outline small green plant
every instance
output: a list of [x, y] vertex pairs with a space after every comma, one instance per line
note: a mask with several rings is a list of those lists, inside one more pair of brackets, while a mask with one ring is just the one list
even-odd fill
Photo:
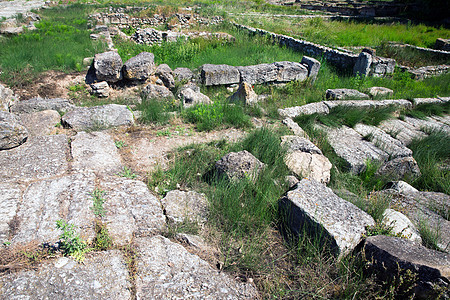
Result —
[[156, 132], [156, 136], [158, 137], [165, 136], [170, 138], [171, 136], [172, 138], [172, 133], [169, 128], [165, 128], [167, 129], [163, 129]]
[[434, 250], [441, 251], [446, 249], [441, 249], [438, 245], [441, 239], [440, 234], [440, 227], [436, 226], [435, 228], [431, 228], [430, 224], [424, 219], [419, 220], [418, 229], [420, 235], [422, 239], [422, 244], [426, 247]]
[[101, 221], [97, 220], [96, 219], [95, 225], [95, 229], [96, 235], [94, 241], [94, 249], [99, 250], [105, 250], [110, 249], [113, 245], [113, 241], [109, 234], [108, 230], [105, 225]]
[[88, 246], [86, 242], [82, 240], [80, 236], [76, 232], [77, 227], [73, 224], [68, 224], [65, 220], [59, 219], [56, 223], [56, 228], [63, 231], [59, 238], [59, 247], [64, 255], [73, 257], [76, 261], [81, 262], [85, 259], [85, 254], [92, 250]]
[[93, 206], [91, 208], [96, 216], [102, 217], [105, 213], [105, 209], [103, 205], [105, 203], [106, 199], [103, 198], [105, 191], [104, 191], [97, 188], [91, 193], [90, 194], [93, 198], [92, 197], [93, 202]]
[[123, 148], [128, 146], [125, 142], [121, 140], [117, 140], [116, 142], [115, 140], [115, 146], [119, 149]]
[[134, 179], [138, 176], [136, 174], [132, 172], [132, 170], [125, 166], [124, 167], [122, 172], [117, 174], [118, 175], [122, 177], [128, 178], [130, 179]]

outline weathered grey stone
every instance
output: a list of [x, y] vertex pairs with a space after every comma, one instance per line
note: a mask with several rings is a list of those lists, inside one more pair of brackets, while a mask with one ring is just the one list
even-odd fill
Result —
[[0, 220], [0, 243], [7, 242], [9, 239], [10, 235], [15, 228], [14, 224], [13, 219], [16, 214], [18, 206], [20, 202], [22, 193], [22, 188], [19, 184], [11, 183], [0, 183], [0, 214], [2, 217]]
[[104, 204], [105, 214], [102, 219], [108, 230], [109, 235], [113, 240], [115, 245], [122, 246], [127, 245], [137, 236], [145, 236], [158, 234], [165, 229], [166, 220], [159, 200], [153, 195], [149, 191], [145, 183], [140, 181], [123, 178], [113, 177], [106, 177], [101, 180], [99, 188], [105, 192], [104, 196], [105, 202]]
[[298, 151], [314, 154], [322, 154], [321, 150], [314, 144], [309, 140], [303, 137], [288, 135], [286, 136], [282, 136], [281, 139], [282, 143], [280, 144], [284, 147], [286, 147], [289, 152]]
[[397, 99], [393, 100], [346, 100], [324, 101], [325, 104], [331, 109], [339, 106], [343, 106], [352, 108], [363, 109], [376, 109], [383, 108], [391, 106], [397, 106], [406, 109], [412, 108], [412, 104], [410, 101], [402, 99]]
[[0, 150], [5, 150], [17, 147], [25, 143], [28, 137], [28, 132], [26, 128], [21, 124], [19, 119], [15, 115], [5, 111], [0, 111]]
[[380, 235], [368, 237], [364, 246], [365, 257], [371, 262], [370, 267], [381, 280], [393, 280], [393, 276], [397, 276], [398, 273], [403, 274], [408, 270], [417, 275], [417, 283], [414, 289], [415, 297], [419, 299], [432, 299], [438, 296], [434, 287], [440, 287], [444, 293], [443, 298], [449, 297], [450, 263], [450, 258], [448, 254], [426, 248], [418, 244], [405, 239]]
[[48, 178], [64, 174], [68, 169], [67, 157], [68, 149], [68, 140], [66, 135], [60, 135], [36, 137], [19, 147], [9, 150], [0, 151], [0, 182], [17, 181], [28, 181]]
[[421, 174], [419, 167], [416, 161], [413, 157], [397, 157], [385, 163], [377, 170], [376, 175], [381, 176], [388, 178], [393, 181], [404, 180], [410, 181], [418, 178]]
[[143, 94], [146, 99], [153, 99], [157, 100], [164, 99], [169, 100], [174, 99], [174, 95], [173, 94], [167, 87], [160, 85], [152, 84], [148, 84], [143, 88], [142, 92]]
[[201, 83], [207, 86], [218, 85], [224, 85], [235, 84], [240, 82], [240, 75], [239, 71], [236, 67], [227, 65], [219, 65], [205, 64], [200, 67]]
[[404, 119], [405, 122], [412, 125], [413, 126], [418, 130], [425, 131], [441, 131], [446, 133], [450, 135], [450, 126], [446, 124], [436, 121], [430, 118], [424, 119], [418, 119], [405, 116]]
[[119, 250], [112, 250], [93, 254], [86, 258], [83, 265], [70, 258], [64, 257], [44, 262], [35, 270], [25, 270], [6, 275], [0, 277], [0, 298], [5, 299], [81, 299], [85, 300], [92, 299], [132, 299], [131, 292], [131, 285], [125, 259]]
[[220, 174], [226, 174], [229, 178], [233, 180], [245, 178], [249, 178], [254, 180], [265, 165], [261, 162], [249, 152], [245, 150], [238, 152], [231, 152], [224, 156], [218, 161], [216, 162], [215, 166], [217, 170]]
[[189, 253], [180, 245], [176, 244], [161, 236], [157, 236], [150, 238], [139, 238], [136, 240], [137, 254], [136, 295], [138, 299], [185, 299], [189, 298], [196, 299], [256, 299], [258, 294], [254, 286], [248, 283], [243, 283], [236, 281], [224, 273], [220, 273], [199, 257]]
[[27, 128], [30, 136], [34, 136], [49, 135], [55, 132], [55, 128], [61, 121], [61, 116], [57, 111], [53, 110], [44, 110], [46, 111], [41, 111], [28, 114], [22, 114], [19, 116], [23, 125]]
[[304, 179], [298, 183], [296, 187], [280, 199], [280, 211], [287, 227], [292, 234], [297, 235], [309, 234], [318, 239], [321, 245], [328, 247], [332, 253], [341, 258], [351, 252], [360, 242], [366, 232], [366, 227], [375, 225], [375, 223], [372, 217], [349, 202], [344, 200], [339, 197], [330, 189], [314, 180]]
[[208, 201], [204, 195], [193, 191], [186, 192], [178, 190], [171, 190], [161, 201], [164, 209], [168, 220], [174, 223], [181, 223], [184, 221], [195, 222], [199, 224], [203, 224], [207, 221], [208, 211]]
[[297, 80], [302, 81], [306, 80], [308, 76], [308, 70], [305, 66], [301, 64], [296, 62], [283, 61], [281, 62], [275, 62], [274, 65], [276, 66], [278, 75], [277, 76], [277, 82], [288, 82]]
[[68, 99], [57, 98], [51, 99], [45, 99], [37, 97], [38, 98], [33, 98], [28, 100], [20, 101], [15, 102], [11, 108], [11, 112], [18, 113], [30, 113], [39, 111], [50, 110], [54, 110], [60, 113], [65, 113], [76, 108], [76, 106], [70, 103]]
[[1, 84], [0, 85], [0, 111], [5, 111], [9, 112], [11, 107], [17, 99], [12, 90]]
[[109, 104], [108, 105], [89, 107], [80, 107], [65, 114], [62, 118], [63, 125], [64, 125], [78, 131], [89, 130], [99, 130], [119, 126], [129, 126], [134, 124], [134, 118], [132, 112], [125, 105]]
[[443, 104], [443, 101], [441, 99], [437, 98], [415, 98], [414, 97], [413, 102], [415, 106], [425, 104]]
[[243, 103], [247, 105], [253, 105], [257, 103], [258, 101], [258, 96], [254, 91], [251, 85], [246, 82], [241, 82], [238, 89], [229, 99], [230, 101], [235, 102], [239, 102]]
[[166, 64], [161, 64], [156, 68], [155, 75], [160, 78], [163, 82], [163, 83], [167, 88], [172, 89], [175, 87], [175, 81], [173, 76], [173, 72], [171, 68]]
[[434, 115], [436, 116], [432, 116], [431, 119], [432, 119], [439, 122], [443, 123], [450, 126], [450, 115], [446, 115], [440, 116]]
[[176, 81], [180, 82], [184, 82], [192, 80], [194, 78], [194, 74], [190, 69], [186, 68], [176, 68], [173, 72], [175, 80]]
[[369, 99], [369, 96], [356, 90], [352, 89], [329, 89], [327, 90], [326, 91], [326, 99], [336, 100], [353, 99]]
[[406, 146], [410, 144], [413, 139], [418, 138], [423, 138], [427, 136], [424, 132], [418, 130], [413, 126], [403, 121], [396, 119], [391, 119], [382, 121], [378, 127], [395, 138], [401, 141]]
[[372, 97], [381, 96], [392, 96], [393, 94], [393, 90], [388, 88], [382, 87], [372, 87], [369, 89], [369, 93]]
[[359, 174], [365, 170], [367, 161], [382, 162], [388, 159], [389, 155], [387, 153], [380, 149], [370, 142], [363, 140], [361, 135], [349, 127], [344, 126], [341, 128], [323, 128], [327, 135], [328, 141], [338, 156], [346, 161], [350, 170], [354, 174]]
[[11, 239], [12, 244], [25, 244], [33, 241], [37, 241], [41, 243], [56, 243], [62, 231], [56, 229], [56, 220], [63, 219], [72, 224], [78, 226], [77, 232], [86, 240], [91, 241], [95, 235], [93, 223], [94, 214], [90, 207], [93, 206], [92, 196], [89, 194], [95, 190], [95, 176], [91, 173], [79, 173], [72, 175], [66, 176], [56, 179], [51, 179], [40, 181], [30, 184], [24, 193], [23, 198], [19, 205], [18, 211], [15, 217], [16, 220], [15, 229], [10, 231]]
[[98, 96], [96, 97], [106, 98], [110, 95], [109, 94], [110, 91], [108, 83], [106, 81], [102, 81], [100, 82], [91, 84], [90, 86], [92, 90], [91, 89], [91, 94]]
[[95, 72], [96, 78], [99, 81], [116, 82], [122, 79], [122, 74], [121, 69], [122, 71], [123, 64], [122, 60], [118, 53], [114, 51], [107, 51], [109, 52], [100, 53], [95, 55], [93, 64]]
[[356, 75], [363, 76], [368, 76], [370, 72], [370, 68], [372, 63], [372, 55], [368, 53], [364, 52], [361, 52], [358, 57], [354, 66], [353, 71], [353, 73], [356, 77]]
[[354, 126], [354, 130], [366, 139], [375, 144], [379, 148], [388, 153], [391, 158], [404, 157], [408, 157], [413, 155], [412, 151], [408, 148], [400, 141], [392, 137], [388, 134], [382, 130], [374, 126], [359, 123]]
[[295, 122], [290, 118], [285, 118], [282, 122], [282, 124], [286, 125], [295, 135], [309, 139], [309, 137], [305, 131]]
[[297, 150], [287, 154], [286, 157], [285, 162], [289, 170], [301, 178], [310, 178], [315, 180], [320, 183], [327, 184], [330, 180], [330, 172], [332, 165], [328, 158], [321, 154], [304, 152]]
[[123, 168], [117, 148], [111, 136], [103, 132], [93, 132], [89, 133], [83, 132], [79, 132], [72, 138], [71, 147], [71, 151], [73, 159], [72, 167], [77, 170], [89, 170], [100, 173], [111, 175], [120, 172]]
[[382, 221], [384, 225], [390, 228], [393, 234], [397, 235], [401, 235], [402, 238], [406, 238], [419, 244], [421, 244], [422, 240], [419, 233], [417, 229], [411, 221], [405, 215], [400, 212], [387, 208], [384, 213]]
[[186, 89], [182, 89], [178, 95], [179, 99], [182, 101], [184, 109], [198, 104], [211, 104], [212, 102], [209, 97], [200, 92], [196, 92], [190, 88], [184, 88]]
[[391, 200], [391, 207], [394, 207], [409, 217], [410, 219], [416, 227], [422, 226], [426, 226], [433, 234], [437, 234], [437, 246], [442, 250], [448, 252], [450, 248], [450, 222], [442, 216], [444, 215], [448, 215], [450, 208], [450, 196], [442, 193], [428, 192], [420, 192], [411, 187], [408, 187], [408, 184], [400, 182], [396, 183], [394, 182], [388, 189], [374, 193], [384, 197], [389, 197]]
[[273, 82], [277, 81], [278, 77], [278, 67], [274, 64], [257, 64], [259, 65], [241, 66], [237, 67], [240, 74], [240, 81], [245, 82], [251, 85], [264, 83]]
[[298, 178], [292, 175], [288, 175], [287, 177], [286, 175], [286, 181], [288, 184], [289, 189], [292, 189], [296, 184], [300, 182]]
[[302, 106], [290, 107], [283, 109], [278, 109], [278, 113], [283, 117], [288, 118], [294, 118], [301, 115], [309, 115], [317, 113], [320, 114], [328, 114], [329, 112], [329, 107], [323, 102], [317, 102], [313, 103], [310, 103]]
[[316, 79], [319, 71], [320, 69], [321, 63], [317, 60], [311, 57], [305, 56], [303, 56], [301, 62], [301, 64], [303, 64], [307, 66], [308, 72], [308, 78], [311, 78], [311, 83], [315, 82]]
[[144, 81], [148, 79], [152, 74], [155, 70], [154, 55], [148, 52], [142, 52], [137, 55], [131, 58], [124, 63], [123, 68], [123, 74], [126, 79], [133, 80], [137, 80]]

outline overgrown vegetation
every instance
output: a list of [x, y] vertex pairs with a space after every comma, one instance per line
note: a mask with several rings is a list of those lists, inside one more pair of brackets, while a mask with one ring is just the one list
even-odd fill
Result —
[[448, 168], [450, 161], [450, 138], [447, 132], [430, 132], [430, 135], [422, 139], [413, 141], [408, 147], [413, 151], [413, 156], [417, 162], [421, 171], [421, 176], [414, 182], [414, 186], [420, 190], [425, 190], [441, 192], [448, 194], [450, 194], [450, 169]]
[[77, 227], [73, 224], [68, 223], [64, 220], [60, 219], [61, 220], [57, 220], [56, 225], [57, 229], [59, 229], [63, 231], [59, 237], [59, 248], [62, 252], [65, 255], [73, 257], [76, 261], [82, 262], [85, 258], [85, 254], [92, 250], [88, 246], [86, 242], [82, 240], [78, 233], [76, 233]]
[[101, 52], [106, 48], [103, 44], [94, 42], [90, 39], [87, 27], [87, 15], [91, 9], [88, 5], [74, 4], [66, 7], [57, 7], [41, 11], [42, 20], [36, 24], [37, 30], [26, 32], [20, 35], [3, 39], [0, 40], [0, 80], [13, 87], [20, 87], [29, 83], [41, 72], [49, 70], [59, 70], [67, 72], [72, 71], [82, 71], [82, 58], [92, 56], [96, 53]]

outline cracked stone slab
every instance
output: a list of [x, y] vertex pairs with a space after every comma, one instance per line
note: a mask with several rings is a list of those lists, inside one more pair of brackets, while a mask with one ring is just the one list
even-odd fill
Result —
[[408, 240], [394, 237], [378, 235], [367, 238], [364, 248], [365, 255], [371, 263], [370, 268], [374, 271], [381, 280], [392, 280], [392, 277], [399, 273], [402, 273], [408, 270], [417, 275], [416, 285], [414, 287], [415, 296], [419, 299], [438, 299], [437, 291], [433, 287], [437, 285], [442, 289], [442, 299], [447, 299], [450, 295], [449, 283], [450, 277], [450, 257], [448, 254], [426, 248], [420, 244], [414, 243]]
[[309, 140], [309, 137], [305, 131], [295, 122], [290, 118], [285, 118], [282, 122], [282, 124], [286, 125], [294, 134], [295, 135], [302, 137], [303, 137]]
[[132, 299], [131, 290], [131, 285], [125, 259], [119, 250], [112, 250], [97, 253], [89, 254], [82, 265], [70, 258], [64, 257], [44, 262], [35, 270], [25, 270], [6, 275], [0, 277], [0, 299], [81, 299], [85, 300], [92, 299], [122, 299], [127, 300]]
[[294, 173], [301, 178], [311, 178], [319, 182], [326, 184], [330, 181], [331, 172], [332, 165], [326, 156], [321, 154], [304, 152], [297, 150], [287, 154], [285, 160], [286, 165], [290, 171]]
[[61, 125], [60, 124], [61, 120], [61, 116], [57, 111], [53, 110], [47, 110], [43, 111], [40, 111], [27, 114], [22, 114], [19, 116], [22, 123], [27, 129], [31, 137], [32, 136], [38, 136], [49, 135], [55, 133], [57, 124]]
[[125, 105], [111, 104], [106, 105], [89, 107], [79, 107], [65, 114], [62, 118], [62, 123], [67, 126], [77, 131], [92, 131], [105, 129], [120, 126], [130, 126], [134, 124], [134, 117], [132, 112]]
[[15, 102], [11, 108], [11, 112], [18, 113], [30, 113], [42, 111], [47, 110], [54, 110], [60, 113], [65, 113], [72, 110], [78, 108], [74, 105], [67, 99], [59, 98], [54, 98], [50, 99], [37, 97], [38, 98], [34, 98], [27, 100], [19, 101]]
[[159, 200], [154, 195], [150, 193], [145, 183], [140, 181], [116, 177], [108, 177], [101, 180], [100, 185], [100, 189], [105, 191], [104, 198], [106, 200], [104, 204], [105, 211], [105, 215], [102, 219], [108, 228], [109, 234], [112, 238], [115, 244], [120, 246], [125, 245], [132, 241], [134, 236], [142, 236], [156, 234], [160, 233], [165, 227], [166, 223], [161, 204]]
[[23, 244], [33, 241], [55, 243], [58, 241], [61, 231], [56, 228], [56, 220], [63, 219], [78, 226], [78, 232], [84, 240], [92, 240], [95, 235], [93, 225], [94, 215], [91, 209], [93, 205], [92, 197], [90, 194], [95, 190], [95, 176], [91, 173], [79, 173], [55, 179], [41, 181], [30, 184], [24, 193], [16, 215], [16, 228], [10, 233], [12, 244], [18, 243]]
[[180, 223], [185, 220], [202, 224], [207, 221], [208, 211], [208, 201], [204, 194], [202, 194], [192, 191], [187, 192], [178, 190], [171, 190], [167, 194], [161, 201], [167, 216], [168, 220], [175, 223]]
[[326, 132], [328, 141], [338, 156], [345, 160], [347, 163], [351, 172], [355, 174], [358, 174], [364, 171], [368, 160], [379, 162], [383, 162], [387, 160], [389, 156], [386, 152], [376, 147], [373, 143], [363, 140], [361, 135], [351, 128], [344, 126], [340, 128], [332, 128], [323, 126], [319, 127]]
[[424, 132], [418, 130], [413, 126], [405, 122], [398, 119], [391, 119], [382, 121], [378, 127], [395, 138], [399, 140], [407, 146], [411, 143], [413, 139], [418, 138], [423, 138], [427, 136]]
[[310, 153], [313, 153], [322, 155], [322, 151], [313, 143], [309, 140], [303, 137], [288, 135], [281, 137], [281, 146], [286, 147], [288, 151], [292, 152], [293, 151], [298, 151]]
[[347, 107], [365, 109], [378, 109], [391, 106], [398, 106], [403, 108], [408, 109], [412, 108], [412, 104], [410, 101], [402, 99], [397, 99], [395, 100], [347, 100], [343, 101], [339, 100], [333, 101], [324, 101], [325, 104], [331, 109], [339, 106], [343, 106]]
[[108, 134], [104, 132], [92, 132], [88, 133], [84, 132], [79, 132], [72, 138], [71, 149], [73, 160], [72, 167], [77, 170], [92, 170], [92, 171], [104, 174], [113, 175], [122, 171], [123, 171], [123, 167], [119, 153], [112, 137]]
[[321, 245], [325, 245], [337, 256], [341, 258], [351, 252], [360, 242], [366, 232], [366, 227], [375, 225], [375, 223], [372, 217], [354, 205], [334, 194], [332, 190], [314, 180], [303, 179], [296, 185], [295, 189], [288, 192], [285, 196], [281, 198], [279, 203], [281, 212], [287, 227], [291, 233], [297, 235], [305, 233], [318, 238]]
[[137, 256], [136, 293], [137, 299], [258, 299], [258, 294], [256, 289], [252, 284], [239, 282], [228, 275], [213, 268], [205, 261], [201, 259], [197, 256], [189, 253], [185, 248], [161, 236], [157, 236], [149, 238], [138, 238], [135, 243], [137, 250]]
[[373, 143], [379, 148], [388, 153], [391, 158], [404, 157], [408, 157], [413, 155], [412, 151], [408, 148], [400, 141], [394, 138], [382, 130], [374, 126], [359, 123], [354, 126], [354, 130]]
[[414, 97], [413, 102], [415, 106], [425, 104], [443, 104], [444, 102], [438, 98], [415, 98]]
[[434, 120], [429, 118], [425, 119], [418, 119], [405, 116], [404, 119], [405, 122], [412, 125], [413, 126], [418, 130], [425, 131], [441, 131], [450, 134], [450, 126], [446, 124]]
[[429, 119], [432, 119], [445, 124], [450, 126], [450, 115], [445, 115], [443, 116], [433, 116]]
[[283, 109], [278, 109], [278, 111], [279, 115], [285, 118], [294, 118], [298, 116], [305, 115], [311, 115], [316, 113], [321, 114], [328, 114], [329, 112], [329, 107], [324, 103], [326, 102], [314, 102], [316, 103], [311, 103], [301, 106], [290, 107]]
[[68, 150], [68, 140], [66, 135], [54, 135], [50, 136], [35, 137], [19, 147], [9, 150], [0, 151], [0, 182], [17, 181], [28, 181], [40, 179], [44, 179], [62, 175], [67, 172], [68, 168], [67, 156]]
[[16, 214], [18, 206], [20, 202], [22, 193], [22, 189], [19, 184], [11, 183], [0, 183], [0, 216], [2, 216], [0, 219], [0, 243], [8, 241], [10, 233], [10, 226]]

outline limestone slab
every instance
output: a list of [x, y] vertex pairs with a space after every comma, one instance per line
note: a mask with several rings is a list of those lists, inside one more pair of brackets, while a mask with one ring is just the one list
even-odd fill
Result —
[[178, 223], [185, 221], [195, 222], [199, 224], [203, 224], [207, 221], [208, 211], [208, 201], [203, 193], [202, 194], [192, 191], [187, 192], [178, 190], [173, 190], [169, 192], [165, 196], [161, 201], [163, 206], [167, 217], [171, 222]]
[[366, 227], [375, 225], [375, 223], [372, 217], [351, 203], [346, 201], [334, 194], [332, 190], [314, 180], [307, 179], [303, 179], [296, 185], [295, 189], [288, 192], [285, 196], [280, 199], [280, 209], [285, 221], [286, 225], [292, 234], [297, 235], [308, 234], [318, 241], [323, 246], [329, 248], [332, 253], [341, 258], [352, 251], [360, 242], [366, 232]]
[[0, 182], [15, 181], [29, 181], [39, 179], [43, 179], [61, 175], [67, 172], [68, 168], [67, 156], [68, 150], [68, 140], [66, 135], [56, 135], [52, 136], [48, 136], [36, 137], [19, 147], [10, 150], [0, 151]]
[[71, 147], [71, 151], [73, 159], [72, 167], [77, 170], [91, 170], [99, 173], [113, 175], [123, 170], [120, 155], [111, 136], [104, 132], [92, 132], [88, 133], [84, 132], [79, 132], [72, 138]]
[[5, 275], [0, 277], [0, 299], [81, 299], [85, 300], [92, 299], [119, 299], [128, 300], [132, 299], [131, 292], [131, 285], [129, 281], [129, 275], [123, 255], [117, 250], [111, 250], [90, 255], [85, 259], [83, 265], [70, 258], [64, 257], [54, 260], [47, 261], [43, 263], [35, 270], [26, 270], [11, 274]]
[[423, 138], [427, 136], [424, 132], [418, 130], [413, 126], [405, 122], [398, 119], [391, 119], [382, 121], [378, 127], [384, 131], [400, 141], [407, 146], [411, 143], [413, 139], [418, 138]]
[[208, 263], [197, 256], [190, 253], [180, 245], [176, 244], [161, 236], [157, 236], [150, 238], [138, 238], [136, 241], [137, 253], [138, 257], [137, 264], [136, 293], [137, 299], [257, 299], [258, 294], [254, 286], [248, 283], [239, 282], [224, 273], [220, 273], [211, 267]]

